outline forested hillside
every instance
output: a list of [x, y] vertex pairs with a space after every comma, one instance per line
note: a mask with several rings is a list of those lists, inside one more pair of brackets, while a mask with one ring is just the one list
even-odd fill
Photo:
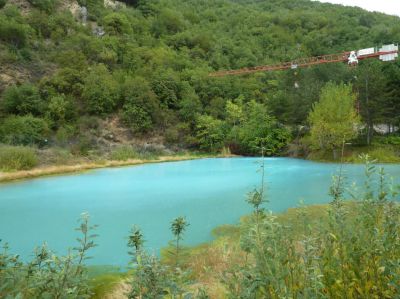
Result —
[[321, 89], [328, 81], [351, 83], [358, 96], [357, 101], [363, 124], [388, 124], [393, 127], [399, 124], [400, 98], [400, 63], [365, 62], [355, 69], [343, 64], [323, 65], [307, 69], [258, 74], [235, 77], [212, 78], [207, 75], [213, 71], [281, 62], [298, 58], [376, 46], [400, 41], [400, 18], [344, 7], [303, 0], [236, 1], [230, 0], [207, 1], [203, 0], [160, 0], [113, 2], [98, 0], [28, 0], [0, 0], [0, 92], [1, 98], [0, 143], [15, 145], [35, 145], [39, 147], [62, 147], [76, 155], [85, 155], [94, 151], [106, 151], [141, 138], [153, 138], [171, 147], [217, 152], [225, 147], [238, 154], [258, 154], [261, 143], [267, 146], [269, 154], [278, 154], [290, 140], [299, 136], [299, 126], [308, 126], [308, 115], [313, 103], [319, 99]]

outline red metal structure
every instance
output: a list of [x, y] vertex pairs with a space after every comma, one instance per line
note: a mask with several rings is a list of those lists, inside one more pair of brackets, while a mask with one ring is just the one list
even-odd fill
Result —
[[342, 62], [346, 62], [350, 65], [358, 64], [358, 61], [373, 58], [378, 58], [383, 61], [394, 61], [398, 56], [398, 46], [393, 44], [381, 47], [380, 49], [374, 48], [363, 49], [358, 51], [345, 52], [338, 54], [325, 55], [321, 56], [297, 59], [293, 61], [281, 63], [282, 64], [260, 66], [244, 68], [235, 70], [217, 71], [219, 72], [210, 73], [209, 76], [214, 77], [222, 77], [230, 75], [237, 75], [248, 74], [258, 72], [272, 71], [281, 70], [302, 68], [322, 64]]

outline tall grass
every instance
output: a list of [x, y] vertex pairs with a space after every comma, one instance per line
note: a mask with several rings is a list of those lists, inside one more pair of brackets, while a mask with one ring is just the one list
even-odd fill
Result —
[[133, 160], [137, 159], [142, 160], [153, 160], [158, 158], [160, 154], [160, 153], [154, 150], [150, 149], [149, 150], [143, 149], [137, 149], [132, 146], [124, 145], [126, 146], [122, 146], [118, 147], [111, 152], [110, 155], [111, 160], [122, 161]]
[[23, 170], [28, 170], [34, 168], [38, 163], [38, 159], [34, 149], [29, 147], [17, 146], [0, 145], [0, 170], [4, 171]]

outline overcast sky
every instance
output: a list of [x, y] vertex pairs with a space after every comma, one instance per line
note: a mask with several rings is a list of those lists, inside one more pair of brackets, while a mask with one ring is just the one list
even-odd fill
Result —
[[358, 6], [365, 9], [372, 11], [377, 11], [382, 12], [388, 14], [400, 16], [400, 0], [379, 0], [381, 1], [373, 0], [316, 0], [322, 2], [326, 2], [351, 6]]

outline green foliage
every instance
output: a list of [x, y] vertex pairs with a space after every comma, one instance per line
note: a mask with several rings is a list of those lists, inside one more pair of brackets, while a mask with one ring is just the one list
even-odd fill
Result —
[[[251, 100], [244, 108], [244, 112], [240, 111], [239, 107], [227, 106], [228, 112], [229, 114], [235, 113], [234, 122], [239, 124], [233, 126], [230, 135], [230, 142], [235, 150], [233, 151], [243, 154], [248, 154], [255, 155], [259, 153], [262, 147], [266, 148], [266, 153], [270, 155], [275, 155], [286, 145], [290, 139], [290, 135], [289, 131], [278, 123], [276, 121], [273, 117], [269, 115], [267, 108], [263, 105]], [[235, 147], [239, 147], [236, 150]], [[237, 111], [232, 111], [234, 109]]]
[[117, 84], [107, 69], [104, 65], [97, 65], [91, 69], [88, 75], [85, 79], [84, 83], [85, 83], [82, 94], [82, 98], [85, 100], [88, 112], [97, 115], [104, 115], [113, 111], [114, 111], [119, 99], [118, 86]]
[[91, 298], [91, 292], [84, 262], [88, 258], [87, 253], [91, 248], [95, 247], [94, 238], [97, 236], [90, 233], [97, 227], [89, 225], [89, 214], [83, 213], [80, 220], [80, 225], [76, 230], [81, 233], [81, 237], [77, 239], [80, 244], [65, 256], [58, 256], [49, 250], [45, 244], [35, 249], [32, 261], [25, 263], [19, 260], [18, 255], [10, 255], [8, 251], [9, 249], [7, 244], [3, 244], [3, 250], [0, 254], [0, 283], [1, 287], [0, 292], [0, 297], [14, 298]]
[[400, 136], [389, 136], [385, 137], [375, 137], [373, 141], [373, 143], [377, 145], [382, 144], [393, 145], [397, 146], [400, 145]]
[[66, 99], [65, 96], [55, 96], [50, 99], [48, 106], [47, 116], [52, 122], [56, 128], [65, 125], [65, 123], [69, 120], [74, 116], [73, 112], [73, 108], [71, 102]]
[[132, 29], [128, 20], [125, 15], [116, 13], [112, 13], [106, 16], [105, 16], [103, 21], [104, 23], [105, 30], [108, 34], [113, 35], [131, 34], [132, 33]]
[[16, 21], [12, 19], [8, 19], [0, 15], [0, 40], [9, 44], [17, 48], [23, 48], [27, 43], [29, 32], [29, 27]]
[[143, 133], [152, 129], [153, 125], [157, 118], [159, 110], [156, 97], [149, 85], [147, 81], [142, 78], [136, 78], [132, 79], [130, 78], [122, 85], [122, 93], [124, 101], [124, 104], [122, 108], [122, 121], [136, 133]]
[[35, 144], [42, 145], [47, 143], [46, 139], [48, 135], [49, 131], [47, 123], [44, 119], [34, 117], [30, 115], [24, 116], [12, 116], [5, 118], [1, 124], [0, 122], [0, 141], [4, 143], [15, 145], [31, 145]]
[[135, 132], [141, 133], [149, 131], [152, 127], [152, 121], [150, 116], [146, 110], [139, 106], [131, 103], [128, 103], [124, 105], [122, 114], [122, 118], [123, 122], [127, 125]]
[[352, 85], [337, 85], [333, 83], [329, 83], [322, 90], [320, 102], [314, 105], [309, 117], [309, 121], [311, 126], [311, 141], [313, 146], [318, 149], [334, 149], [340, 147], [344, 142], [357, 137], [358, 133], [359, 118], [355, 109], [355, 96], [352, 91]]
[[38, 159], [34, 149], [33, 148], [18, 146], [10, 146], [0, 145], [0, 170], [4, 171], [23, 170], [28, 170], [34, 167], [38, 164]]
[[207, 115], [200, 115], [197, 119], [197, 126], [196, 124], [197, 130], [196, 137], [199, 143], [200, 148], [207, 151], [213, 152], [217, 152], [221, 150], [224, 145], [225, 135], [226, 135], [223, 121], [216, 119], [211, 116]]
[[7, 0], [0, 0], [0, 9], [4, 7], [7, 3]]
[[6, 113], [18, 115], [22, 115], [31, 114], [37, 116], [43, 115], [43, 113], [46, 108], [46, 103], [41, 99], [38, 88], [31, 84], [24, 84], [20, 86], [11, 86], [4, 92], [3, 96], [3, 100], [1, 103], [1, 107]]
[[[132, 229], [128, 238], [128, 246], [130, 250], [128, 253], [132, 256], [131, 265], [134, 269], [134, 273], [130, 279], [131, 289], [127, 298], [146, 298], [150, 299], [159, 298], [192, 298], [192, 293], [187, 289], [190, 281], [187, 272], [181, 270], [178, 266], [178, 257], [177, 255], [174, 269], [163, 263], [154, 255], [150, 255], [142, 249], [144, 241], [143, 235], [139, 227], [135, 226]], [[188, 225], [184, 217], [178, 217], [171, 223], [171, 229], [176, 239], [176, 253], [178, 256], [179, 250], [179, 240], [182, 240], [182, 235]]]
[[174, 34], [184, 29], [185, 25], [185, 23], [182, 17], [179, 12], [174, 11], [170, 9], [164, 9], [157, 17], [154, 22], [152, 26], [152, 30], [153, 32], [156, 36], [160, 36], [166, 34]]
[[183, 238], [183, 235], [186, 229], [189, 225], [189, 224], [184, 217], [176, 217], [171, 223], [171, 231], [173, 234], [175, 238], [175, 264], [178, 265], [179, 263], [180, 243], [180, 242]]

